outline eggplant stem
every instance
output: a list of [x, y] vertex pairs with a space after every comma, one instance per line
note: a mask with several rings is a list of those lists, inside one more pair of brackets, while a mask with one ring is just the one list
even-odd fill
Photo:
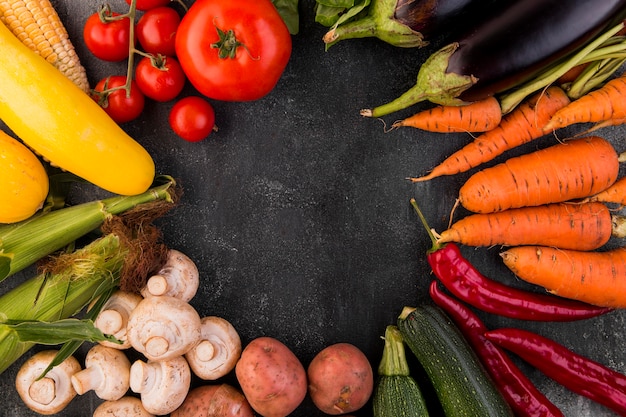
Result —
[[477, 79], [475, 77], [446, 72], [450, 57], [458, 47], [458, 43], [452, 43], [432, 54], [424, 63], [419, 70], [416, 83], [402, 95], [390, 102], [374, 108], [361, 110], [361, 115], [368, 117], [378, 117], [402, 110], [423, 101], [429, 101], [433, 103], [444, 105], [461, 105], [466, 103], [457, 97], [464, 91], [476, 83]]

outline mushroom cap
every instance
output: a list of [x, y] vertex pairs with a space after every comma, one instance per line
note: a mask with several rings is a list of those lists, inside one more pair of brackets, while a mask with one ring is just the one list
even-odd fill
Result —
[[201, 337], [201, 341], [189, 351], [185, 355], [194, 374], [200, 378], [206, 380], [215, 380], [227, 374], [234, 369], [237, 361], [241, 355], [242, 349], [241, 340], [236, 330], [229, 321], [223, 318], [215, 316], [202, 317]]
[[177, 298], [169, 296], [152, 296], [143, 299], [131, 313], [127, 328], [127, 337], [133, 348], [144, 355], [150, 360], [165, 360], [183, 355], [199, 342], [201, 337], [201, 319], [198, 313], [190, 304]]
[[132, 396], [125, 396], [121, 398], [113, 401], [109, 400], [102, 403], [94, 410], [93, 417], [154, 417], [154, 415], [146, 411], [140, 399]]
[[37, 380], [57, 354], [58, 350], [46, 350], [36, 353], [25, 362], [18, 371], [15, 382], [17, 392], [27, 407], [40, 414], [49, 415], [60, 413], [77, 394], [71, 383], [71, 376], [82, 369], [78, 360], [71, 356], [58, 365], [49, 370], [43, 378]]
[[177, 250], [169, 249], [166, 263], [155, 275], [149, 278], [146, 285], [141, 291], [142, 295], [145, 297], [166, 295], [178, 298], [186, 302], [190, 301], [195, 295], [199, 287], [199, 272], [197, 266], [188, 256]]
[[147, 411], [156, 415], [163, 415], [171, 413], [181, 405], [189, 392], [192, 374], [188, 364], [184, 357], [179, 356], [168, 360], [152, 361], [145, 362], [139, 359], [132, 364], [130, 374], [130, 386], [132, 391], [140, 394], [142, 404]]
[[77, 393], [81, 395], [92, 389], [98, 397], [105, 400], [117, 400], [124, 396], [128, 391], [130, 384], [130, 362], [124, 353], [117, 349], [108, 347], [101, 345], [94, 345], [89, 351], [85, 359], [85, 369], [73, 375], [71, 380], [73, 386]]

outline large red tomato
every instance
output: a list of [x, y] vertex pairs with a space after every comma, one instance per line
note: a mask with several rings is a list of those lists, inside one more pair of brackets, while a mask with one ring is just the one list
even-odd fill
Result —
[[249, 101], [258, 99], [266, 95], [274, 88], [281, 76], [290, 58], [292, 47], [291, 36], [283, 20], [270, 0], [197, 0], [191, 6], [181, 20], [176, 37], [176, 54], [190, 82], [199, 92], [213, 99], [229, 101]]

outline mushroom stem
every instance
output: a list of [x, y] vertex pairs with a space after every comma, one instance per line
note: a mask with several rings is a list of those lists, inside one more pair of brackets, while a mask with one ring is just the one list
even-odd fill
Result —
[[198, 359], [204, 362], [211, 360], [215, 356], [216, 350], [212, 343], [208, 340], [203, 340], [194, 348]]
[[82, 395], [90, 390], [94, 390], [100, 387], [105, 376], [104, 376], [101, 367], [88, 367], [77, 373], [72, 376], [72, 384], [78, 395]]
[[164, 355], [168, 350], [169, 346], [169, 342], [165, 337], [159, 336], [154, 336], [147, 340], [145, 344], [145, 350], [148, 355], [155, 357], [160, 357]]
[[144, 297], [155, 296], [170, 296], [178, 298], [186, 302], [190, 301], [197, 292], [199, 285], [199, 272], [197, 266], [188, 256], [177, 250], [169, 249], [166, 263], [155, 275], [149, 278], [146, 285], [141, 292]]
[[220, 317], [214, 316], [209, 316], [202, 318], [201, 325], [201, 341], [185, 354], [191, 368], [198, 377], [205, 380], [215, 380], [225, 375], [233, 369], [242, 352], [241, 340], [237, 332], [230, 322]]
[[119, 290], [111, 295], [94, 321], [94, 325], [104, 333], [113, 336], [124, 343], [120, 344], [107, 341], [100, 342], [103, 346], [121, 349], [126, 349], [130, 347], [130, 343], [127, 339], [127, 325], [130, 314], [136, 307], [143, 298], [141, 295], [129, 292]]
[[53, 379], [46, 377], [42, 378], [42, 379], [34, 381], [30, 386], [28, 391], [31, 399], [40, 404], [45, 405], [49, 405], [54, 399], [56, 395], [55, 381]]
[[112, 335], [119, 331], [123, 329], [124, 323], [124, 319], [119, 311], [111, 309], [107, 310], [103, 310], [98, 316], [96, 321], [96, 325], [103, 333]]
[[179, 356], [169, 360], [151, 361], [145, 362], [139, 359], [132, 364], [130, 372], [130, 386], [132, 391], [140, 394], [141, 401], [145, 409], [149, 412], [156, 415], [164, 415], [169, 414], [178, 408], [183, 402], [189, 391], [191, 380], [191, 371], [185, 357]]
[[122, 351], [98, 344], [92, 347], [87, 354], [85, 360], [85, 369], [73, 375], [71, 379], [72, 384], [77, 393], [81, 395], [88, 391], [93, 390], [98, 397], [105, 400], [116, 400], [124, 396], [128, 390], [129, 386], [130, 372], [130, 362]]
[[80, 371], [81, 367], [79, 362], [71, 355], [61, 363], [48, 371], [44, 377], [40, 379], [41, 375], [55, 357], [58, 350], [44, 350], [35, 354], [24, 363], [18, 371], [15, 382], [16, 390], [27, 407], [40, 414], [47, 415], [56, 414], [63, 410], [77, 394], [71, 383], [71, 376]]
[[194, 307], [178, 298], [167, 296], [151, 296], [143, 299], [132, 312], [128, 322], [127, 331], [128, 340], [133, 348], [144, 355], [150, 360], [164, 360], [183, 355], [198, 343], [201, 338], [201, 319]]

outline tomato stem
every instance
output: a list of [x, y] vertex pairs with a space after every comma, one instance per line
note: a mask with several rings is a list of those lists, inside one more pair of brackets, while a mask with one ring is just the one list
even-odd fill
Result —
[[219, 50], [218, 53], [219, 58], [223, 59], [228, 58], [234, 59], [236, 56], [237, 47], [241, 46], [246, 46], [237, 40], [234, 30], [231, 29], [227, 31], [222, 30], [216, 26], [216, 28], [219, 38], [217, 42], [211, 44], [211, 48], [216, 48]]
[[252, 56], [247, 46], [243, 43], [238, 41], [235, 34], [234, 30], [231, 29], [227, 31], [221, 29], [215, 25], [219, 37], [218, 41], [211, 44], [211, 48], [218, 48], [218, 56], [220, 59], [224, 59], [228, 58], [232, 59], [236, 58], [237, 47], [243, 47], [252, 59], [260, 59], [252, 57]]

